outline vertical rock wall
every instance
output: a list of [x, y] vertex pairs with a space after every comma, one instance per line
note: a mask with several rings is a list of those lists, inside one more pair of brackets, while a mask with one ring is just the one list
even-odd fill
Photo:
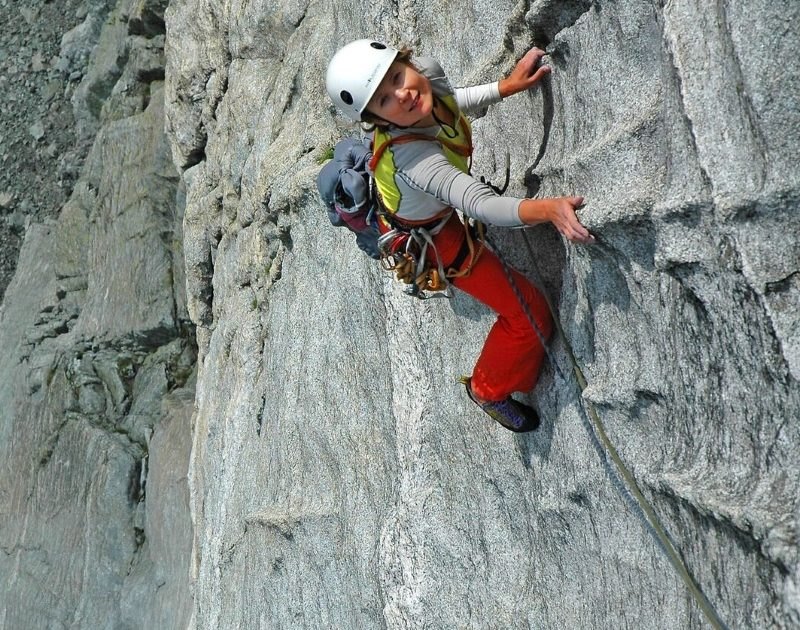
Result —
[[615, 443], [671, 533], [696, 579], [730, 627], [796, 627], [800, 622], [797, 544], [800, 389], [798, 385], [798, 129], [797, 3], [601, 1], [448, 4], [173, 0], [167, 14], [167, 120], [175, 158], [187, 187], [185, 238], [189, 314], [198, 327], [200, 363], [191, 478], [194, 519], [195, 625], [199, 628], [238, 627], [479, 628], [704, 627], [702, 615], [658, 548], [611, 484], [586, 432], [562, 342], [552, 346], [561, 373], [548, 366], [533, 397], [545, 424], [533, 435], [513, 436], [490, 422], [468, 402], [453, 377], [470, 369], [493, 317], [470, 300], [414, 302], [356, 250], [351, 238], [327, 225], [312, 182], [326, 149], [350, 130], [335, 116], [323, 92], [324, 67], [336, 47], [359, 36], [375, 36], [437, 56], [457, 86], [496, 79], [532, 44], [547, 45], [553, 76], [539, 91], [509, 99], [476, 122], [476, 172], [496, 177], [510, 152], [513, 195], [580, 193], [588, 199], [581, 216], [599, 239], [595, 247], [564, 245], [550, 227], [492, 233], [506, 257], [535, 277], [541, 274], [590, 385], [584, 395], [597, 406]]
[[[373, 35], [438, 57], [456, 85], [495, 80], [533, 43], [547, 47], [553, 77], [537, 91], [509, 99], [475, 122], [476, 172], [497, 179], [508, 151], [512, 170], [511, 195], [582, 193], [589, 202], [580, 216], [599, 238], [591, 248], [564, 244], [550, 227], [491, 233], [503, 255], [546, 287], [589, 384], [583, 396], [597, 407], [615, 443], [670, 532], [693, 575], [730, 627], [800, 627], [800, 564], [797, 557], [800, 342], [798, 335], [798, 99], [800, 92], [796, 2], [592, 1], [440, 4], [172, 0], [154, 0], [88, 1], [75, 9], [82, 22], [63, 37], [58, 58], [31, 56], [30, 65], [63, 73], [73, 107], [59, 174], [72, 194], [53, 221], [37, 201], [0, 316], [0, 627], [395, 628], [705, 627], [699, 608], [611, 481], [591, 442], [562, 341], [531, 397], [546, 421], [534, 435], [511, 435], [469, 404], [454, 377], [470, 370], [493, 316], [463, 295], [450, 301], [414, 302], [326, 220], [313, 184], [326, 149], [351, 130], [334, 114], [321, 85], [327, 59], [346, 40]], [[26, 23], [54, 9], [36, 5], [21, 13]], [[22, 199], [0, 191], [4, 211]], [[5, 221], [18, 234], [26, 221]], [[43, 118], [44, 139], [55, 127]]]
[[[195, 348], [193, 330], [186, 314], [182, 250], [183, 200], [163, 128], [164, 3], [122, 1], [115, 7], [85, 6], [84, 23], [64, 36], [58, 68], [70, 74], [76, 151], [84, 145], [87, 151], [73, 157], [81, 166], [71, 195], [53, 220], [37, 214], [25, 232], [19, 259], [0, 311], [0, 628], [185, 628], [191, 615], [188, 576], [191, 539], [187, 474], [194, 393]], [[65, 123], [47, 120], [48, 130]]]

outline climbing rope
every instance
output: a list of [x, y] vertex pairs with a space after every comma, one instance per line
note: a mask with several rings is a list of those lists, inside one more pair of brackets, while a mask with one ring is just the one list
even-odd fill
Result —
[[[580, 417], [611, 481], [633, 512], [640, 520], [662, 550], [685, 585], [712, 627], [718, 630], [728, 629], [713, 606], [689, 572], [683, 560], [650, 503], [642, 493], [633, 475], [625, 464], [608, 436], [603, 423], [593, 404], [581, 396], [588, 385], [544, 287], [527, 234], [523, 233], [523, 238], [534, 267], [535, 281], [540, 287], [565, 348], [580, 389], [578, 396], [579, 407], [585, 412]], [[498, 257], [513, 291], [541, 342], [556, 371], [564, 382], [568, 381], [535, 320], [528, 305], [514, 279], [510, 267], [487, 236], [486, 243]]]

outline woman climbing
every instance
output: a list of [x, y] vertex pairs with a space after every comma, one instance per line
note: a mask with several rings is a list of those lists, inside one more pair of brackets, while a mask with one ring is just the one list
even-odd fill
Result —
[[523, 199], [501, 196], [469, 174], [472, 146], [470, 124], [463, 112], [479, 110], [506, 97], [534, 87], [551, 69], [539, 63], [545, 52], [534, 47], [518, 63], [509, 76], [491, 84], [453, 89], [439, 64], [431, 58], [412, 58], [410, 49], [398, 50], [374, 40], [357, 40], [340, 49], [328, 64], [325, 86], [332, 101], [349, 119], [374, 126], [372, 168], [382, 209], [380, 229], [385, 233], [413, 235], [423, 248], [427, 268], [443, 270], [453, 286], [469, 294], [494, 310], [498, 315], [470, 377], [464, 380], [469, 397], [491, 417], [511, 431], [531, 431], [540, 424], [536, 410], [510, 397], [513, 392], [527, 392], [535, 386], [545, 351], [524, 310], [522, 299], [545, 338], [551, 334], [552, 322], [544, 297], [521, 273], [512, 270], [513, 287], [499, 259], [489, 250], [476, 246], [454, 208], [462, 211], [465, 216], [487, 224], [509, 227], [551, 222], [567, 239], [588, 244], [593, 238], [574, 214], [583, 201], [581, 197]]

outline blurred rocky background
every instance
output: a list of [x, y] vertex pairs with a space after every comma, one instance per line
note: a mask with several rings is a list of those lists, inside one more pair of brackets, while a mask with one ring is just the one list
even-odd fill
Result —
[[165, 26], [163, 1], [92, 2], [2, 2], [2, 176], [3, 299], [0, 317], [0, 628], [185, 628], [191, 615], [188, 575], [191, 538], [187, 476], [196, 355], [193, 329], [185, 310], [182, 249], [182, 195], [164, 131], [163, 96]]
[[800, 413], [800, 220], [798, 214], [800, 4], [795, 2], [548, 0], [447, 5], [425, 2], [134, 0], [51, 3], [1, 1], [0, 63], [5, 98], [0, 106], [0, 230], [4, 294], [0, 325], [0, 628], [703, 628], [707, 623], [684, 585], [612, 483], [585, 429], [578, 391], [561, 341], [530, 400], [542, 411], [543, 427], [532, 435], [511, 435], [481, 414], [454, 380], [474, 363], [493, 316], [467, 298], [415, 302], [356, 248], [351, 236], [329, 226], [313, 182], [328, 149], [343, 135], [358, 133], [335, 114], [323, 91], [324, 68], [335, 49], [352, 39], [371, 35], [437, 57], [457, 86], [495, 80], [534, 43], [546, 48], [553, 75], [539, 90], [508, 99], [475, 122], [475, 172], [499, 180], [509, 152], [512, 195], [584, 194], [588, 203], [580, 215], [599, 240], [587, 248], [566, 243], [548, 226], [490, 233], [503, 255], [546, 287], [590, 386], [585, 391], [701, 587], [730, 628], [800, 628], [800, 560], [798, 556]]

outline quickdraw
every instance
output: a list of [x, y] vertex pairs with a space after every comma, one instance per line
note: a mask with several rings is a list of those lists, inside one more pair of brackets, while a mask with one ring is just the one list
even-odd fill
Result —
[[[442, 264], [433, 239], [451, 218], [449, 213], [434, 226], [430, 228], [420, 226], [404, 228], [393, 219], [395, 226], [379, 238], [378, 245], [381, 252], [381, 265], [385, 270], [394, 272], [398, 281], [409, 285], [405, 292], [420, 299], [428, 299], [434, 297], [452, 297], [450, 279], [468, 276], [485, 249], [484, 237], [486, 227], [477, 221], [474, 225], [467, 220], [464, 224], [464, 240], [456, 257], [446, 270]], [[436, 254], [437, 264], [431, 266], [429, 258], [431, 250]]]

